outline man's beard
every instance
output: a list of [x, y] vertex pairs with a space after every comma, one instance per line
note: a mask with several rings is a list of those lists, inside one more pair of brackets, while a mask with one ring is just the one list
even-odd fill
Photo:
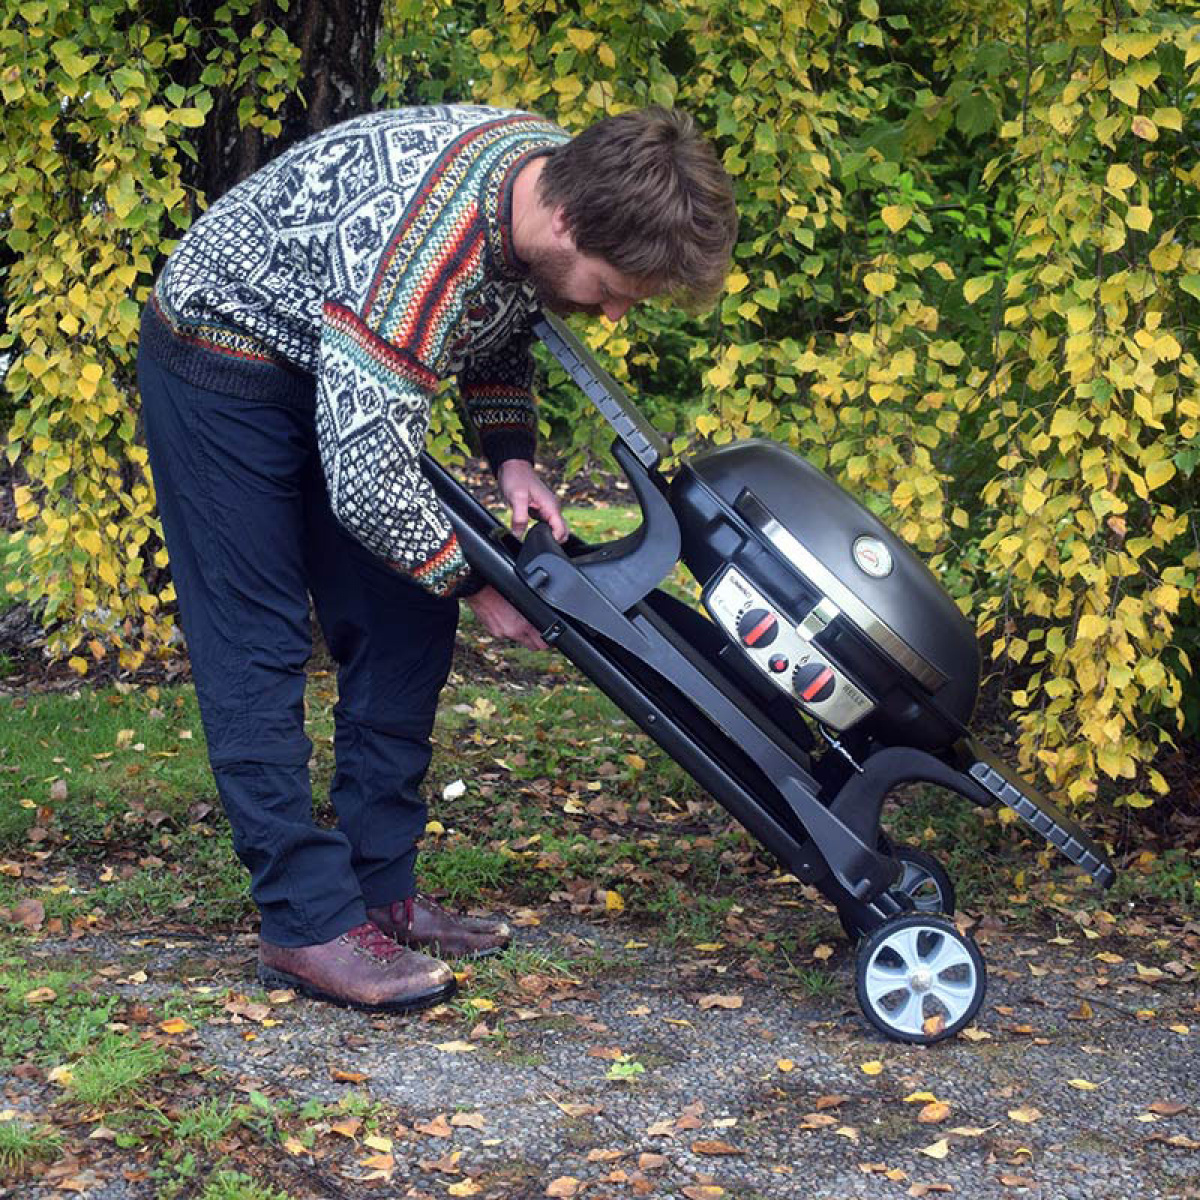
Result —
[[528, 261], [528, 275], [542, 306], [559, 315], [582, 313], [593, 316], [600, 316], [603, 312], [599, 305], [585, 306], [579, 305], [566, 298], [562, 291], [577, 260], [573, 252], [561, 249], [548, 249]]

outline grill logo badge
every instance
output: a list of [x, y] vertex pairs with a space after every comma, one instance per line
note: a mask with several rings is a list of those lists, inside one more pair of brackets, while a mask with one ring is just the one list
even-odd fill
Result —
[[866, 574], [874, 578], [883, 578], [890, 574], [893, 568], [893, 561], [890, 551], [880, 539], [872, 536], [861, 536], [853, 542], [852, 553], [856, 565]]

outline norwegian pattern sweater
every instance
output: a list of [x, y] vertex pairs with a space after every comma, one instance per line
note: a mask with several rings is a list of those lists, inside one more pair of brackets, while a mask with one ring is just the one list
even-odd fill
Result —
[[529, 319], [537, 301], [511, 243], [511, 188], [524, 164], [568, 139], [560, 128], [528, 114], [471, 106], [450, 105], [383, 112], [347, 121], [298, 144], [223, 196], [183, 237], [161, 274], [143, 318], [142, 349], [179, 376], [201, 386], [245, 396], [316, 385], [316, 436], [334, 514], [368, 548], [439, 595], [468, 591], [468, 570], [453, 530], [418, 465], [430, 421], [431, 399], [439, 381], [456, 373], [464, 405], [492, 468], [511, 457], [533, 458], [535, 435]]

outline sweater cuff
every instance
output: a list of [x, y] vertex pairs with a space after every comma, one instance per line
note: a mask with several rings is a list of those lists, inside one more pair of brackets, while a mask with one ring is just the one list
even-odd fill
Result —
[[521, 430], [507, 430], [495, 432], [480, 436], [480, 448], [493, 474], [497, 473], [501, 464], [511, 459], [522, 459], [531, 463], [535, 462], [536, 438], [532, 432]]

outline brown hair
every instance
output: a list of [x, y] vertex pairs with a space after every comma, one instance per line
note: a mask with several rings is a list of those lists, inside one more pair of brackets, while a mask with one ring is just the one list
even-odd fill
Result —
[[737, 230], [737, 218], [731, 182], [711, 145], [699, 133], [691, 117], [678, 110], [652, 107], [602, 119], [553, 152], [540, 174], [538, 195], [544, 204], [562, 207], [578, 250], [600, 257], [618, 270], [701, 306], [714, 300], [722, 291]]

